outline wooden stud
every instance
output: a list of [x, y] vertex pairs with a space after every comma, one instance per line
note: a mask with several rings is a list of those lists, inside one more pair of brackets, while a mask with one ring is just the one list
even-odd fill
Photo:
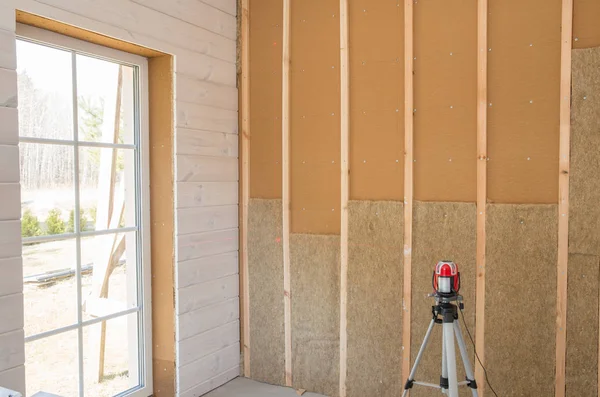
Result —
[[412, 244], [413, 190], [413, 0], [404, 0], [404, 29], [405, 51], [405, 68], [404, 72], [405, 98], [404, 110], [405, 116], [405, 158], [404, 193], [404, 244], [403, 297], [403, 322], [402, 339], [403, 347], [402, 370], [402, 377], [407, 379], [410, 372], [411, 357], [410, 353], [411, 335], [411, 311], [412, 293], [411, 276]]
[[348, 262], [348, 212], [349, 190], [349, 47], [348, 24], [348, 0], [340, 0], [340, 91], [341, 143], [341, 228], [340, 237], [341, 241], [340, 260], [341, 269], [340, 274], [340, 381], [339, 390], [340, 397], [346, 397], [347, 359], [347, 284]]
[[558, 242], [556, 333], [556, 376], [555, 397], [565, 397], [566, 349], [567, 290], [568, 246], [569, 194], [570, 149], [571, 77], [571, 62], [573, 15], [573, 0], [562, 0], [561, 57], [560, 109], [559, 166], [559, 187]]
[[249, 293], [248, 254], [248, 213], [249, 199], [250, 165], [249, 161], [250, 151], [250, 104], [249, 81], [249, 0], [242, 0], [241, 5], [241, 91], [242, 98], [241, 109], [242, 122], [241, 129], [242, 136], [241, 139], [241, 162], [242, 168], [241, 189], [242, 203], [241, 226], [241, 239], [240, 243], [241, 247], [241, 271], [243, 295], [243, 305], [242, 310], [243, 320], [243, 331], [244, 377], [251, 377], [250, 358], [250, 316]]
[[285, 372], [286, 386], [292, 387], [292, 346], [291, 323], [291, 291], [290, 268], [290, 122], [289, 118], [290, 112], [290, 46], [291, 0], [283, 0], [283, 31], [282, 76], [282, 194], [283, 216], [283, 234], [282, 239], [283, 243], [284, 277], [284, 325], [285, 347]]
[[486, 234], [487, 169], [487, 35], [487, 16], [488, 0], [478, 0], [478, 57], [477, 65], [478, 69], [477, 78], [477, 205], [477, 238], [476, 261], [477, 273], [476, 290], [476, 312], [475, 347], [481, 363], [476, 362], [475, 369], [475, 375], [479, 388], [479, 396], [483, 396], [485, 385], [485, 379], [482, 365], [484, 361], [485, 298]]

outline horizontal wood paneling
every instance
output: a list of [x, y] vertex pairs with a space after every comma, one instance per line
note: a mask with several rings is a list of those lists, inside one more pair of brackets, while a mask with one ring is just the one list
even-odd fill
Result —
[[233, 40], [236, 40], [236, 20], [235, 16], [203, 3], [196, 0], [180, 0], [167, 2], [163, 0], [131, 0], [135, 3], [140, 4], [165, 14]]
[[216, 132], [179, 128], [176, 137], [177, 142], [176, 149], [176, 154], [195, 155], [236, 157], [238, 156], [238, 135], [220, 132]]
[[177, 77], [182, 76], [188, 76], [202, 80], [234, 87], [236, 86], [236, 80], [235, 76], [236, 70], [236, 65], [232, 63], [189, 51], [181, 51], [178, 55], [175, 62], [176, 64]]
[[20, 200], [20, 185], [17, 183], [0, 183], [0, 194], [2, 205], [0, 205], [0, 221], [9, 220], [15, 220], [20, 219], [21, 215]]
[[0, 5], [0, 29], [6, 30], [11, 32], [15, 32], [16, 21], [14, 9], [13, 9], [11, 4], [6, 4], [3, 1]]
[[0, 145], [16, 145], [18, 142], [18, 113], [16, 108], [10, 107], [0, 107]]
[[0, 373], [0, 383], [3, 387], [20, 392], [25, 393], [25, 368], [22, 364], [21, 366], [10, 369]]
[[17, 75], [15, 70], [4, 69], [0, 68], [0, 107], [5, 107], [16, 108], [18, 100], [17, 89]]
[[0, 334], [0, 352], [0, 371], [4, 371], [21, 365], [25, 361], [24, 342], [24, 331], [21, 329], [16, 331]]
[[179, 298], [177, 302], [178, 313], [185, 313], [235, 297], [239, 295], [239, 280], [237, 274], [183, 288], [179, 290]]
[[200, 359], [182, 367], [179, 370], [179, 390], [182, 391], [206, 381], [230, 369], [239, 365], [240, 346], [238, 342], [223, 350]]
[[0, 30], [0, 66], [1, 68], [13, 70], [16, 69], [16, 45], [15, 36], [14, 32], [4, 30]]
[[0, 145], [0, 183], [19, 183], [20, 176], [19, 173], [19, 151], [18, 146], [10, 145]]
[[[15, 294], [22, 292], [23, 288], [23, 269], [21, 257], [16, 257], [14, 258], [0, 259], [0, 296], [3, 296]], [[2, 346], [1, 342], [0, 346]]]
[[177, 184], [177, 199], [176, 208], [182, 208], [204, 206], [237, 204], [239, 195], [237, 182], [181, 182]]
[[206, 81], [193, 79], [183, 75], [177, 78], [176, 99], [181, 101], [236, 111], [238, 110], [238, 90], [234, 87], [226, 85], [221, 85]]
[[[12, 220], [10, 221], [0, 221], [0, 258], [12, 258], [21, 256], [21, 233], [20, 220]], [[2, 319], [1, 315], [0, 319]]]
[[[190, 363], [198, 359], [226, 348], [240, 340], [240, 322], [237, 320], [182, 341], [179, 347], [178, 366], [182, 366]], [[1, 364], [1, 356], [0, 359]]]
[[226, 383], [240, 375], [240, 366], [236, 366], [202, 383], [184, 391], [180, 393], [180, 397], [194, 397], [201, 396], [219, 386]]
[[178, 263], [177, 276], [178, 288], [183, 288], [207, 281], [213, 280], [238, 273], [238, 252], [231, 252], [223, 254], [202, 258], [195, 259]]
[[177, 319], [179, 324], [177, 336], [177, 340], [180, 341], [238, 319], [239, 319], [239, 300], [237, 297], [190, 312], [178, 315]]
[[177, 103], [176, 122], [176, 126], [194, 129], [223, 132], [237, 134], [238, 130], [237, 121], [237, 112], [235, 111], [178, 101]]
[[177, 182], [234, 182], [238, 180], [238, 162], [236, 158], [228, 158], [208, 157], [180, 155], [177, 158]]
[[238, 239], [239, 237], [237, 228], [226, 230], [178, 236], [177, 240], [178, 244], [178, 261], [182, 261], [209, 256], [238, 250]]
[[[22, 329], [24, 325], [23, 300], [23, 293], [18, 293], [16, 294], [0, 297], [0, 320], [0, 334]], [[0, 344], [1, 348], [5, 345]]]
[[223, 11], [235, 16], [237, 13], [236, 14], [237, 5], [236, 0], [200, 0], [201, 2], [212, 6]]
[[203, 207], [195, 208], [181, 209], [177, 211], [177, 231], [179, 235], [226, 229], [234, 228], [238, 226], [238, 205], [227, 206]]

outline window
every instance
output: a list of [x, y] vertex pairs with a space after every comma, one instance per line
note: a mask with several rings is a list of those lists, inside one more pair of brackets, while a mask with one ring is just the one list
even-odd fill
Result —
[[17, 41], [20, 149], [27, 395], [42, 391], [64, 396], [147, 396], [152, 394], [149, 221], [147, 59], [23, 25], [17, 25]]

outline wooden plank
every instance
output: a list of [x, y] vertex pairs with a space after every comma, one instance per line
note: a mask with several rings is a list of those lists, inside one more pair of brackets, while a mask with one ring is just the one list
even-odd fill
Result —
[[18, 293], [16, 294], [0, 297], [0, 317], [2, 320], [0, 323], [0, 334], [22, 329], [24, 326], [24, 316], [23, 293]]
[[231, 15], [235, 16], [236, 14], [237, 5], [236, 0], [199, 0], [203, 3], [210, 5], [214, 7], [230, 14]]
[[203, 54], [199, 54], [188, 50], [176, 49], [178, 53], [176, 67], [177, 76], [183, 75], [202, 80], [218, 84], [222, 84], [231, 87], [236, 87], [236, 65], [232, 63], [211, 57]]
[[178, 366], [182, 366], [187, 364], [223, 349], [239, 341], [240, 333], [240, 325], [239, 321], [234, 321], [226, 324], [190, 338], [181, 341], [179, 348], [180, 353], [178, 361]]
[[14, 32], [16, 28], [15, 9], [11, 2], [3, 2], [0, 6], [0, 29], [5, 30], [10, 32]]
[[214, 255], [238, 250], [238, 243], [239, 237], [237, 228], [227, 230], [206, 232], [202, 233], [185, 235], [177, 237], [178, 247], [179, 247], [177, 260], [182, 261]]
[[219, 132], [196, 130], [192, 130], [179, 128], [176, 137], [177, 145], [176, 154], [213, 156], [218, 157], [222, 156], [231, 157], [238, 157], [238, 135]]
[[2, 206], [0, 206], [0, 221], [9, 220], [16, 220], [21, 218], [20, 193], [20, 185], [17, 183], [0, 183], [0, 197], [2, 197]]
[[176, 126], [193, 129], [204, 130], [237, 134], [238, 130], [237, 111], [228, 110], [185, 102], [176, 101]]
[[13, 390], [18, 391], [25, 395], [25, 367], [22, 365], [17, 367], [10, 369], [0, 373], [0, 383], [5, 387]]
[[[476, 272], [477, 276], [476, 287], [476, 313], [475, 338], [476, 344], [475, 349], [483, 365], [484, 361], [485, 291], [485, 261], [486, 239], [485, 227], [486, 221], [487, 177], [487, 57], [488, 50], [487, 41], [487, 0], [478, 0], [478, 33], [477, 46], [478, 50], [477, 63], [477, 151], [478, 155], [477, 162], [477, 231]], [[483, 397], [486, 384], [482, 365], [476, 359], [475, 368], [475, 377], [479, 387], [479, 394]]]
[[22, 257], [16, 257], [14, 258], [0, 259], [0, 273], [2, 276], [0, 279], [0, 296], [10, 295], [22, 292], [23, 288], [23, 274]]
[[240, 272], [242, 293], [242, 330], [243, 362], [244, 376], [251, 377], [250, 357], [251, 353], [250, 348], [250, 292], [248, 266], [248, 213], [250, 190], [250, 81], [249, 73], [250, 67], [250, 41], [249, 0], [242, 0], [241, 7], [241, 57], [241, 95], [241, 124], [242, 144], [240, 157], [242, 173], [241, 180], [241, 228], [240, 232], [241, 260]]
[[238, 297], [196, 310], [181, 314], [178, 313], [177, 318], [179, 327], [176, 337], [178, 342], [230, 322], [234, 321], [239, 318], [239, 301]]
[[15, 33], [11, 31], [0, 30], [0, 68], [15, 70], [17, 65], [16, 58], [16, 42]]
[[204, 207], [181, 209], [177, 211], [177, 216], [178, 234], [180, 235], [204, 232], [216, 230], [228, 229], [238, 227], [238, 205], [231, 205], [227, 206]]
[[348, 240], [349, 236], [348, 221], [349, 177], [349, 124], [350, 120], [349, 109], [349, 46], [348, 23], [348, 0], [340, 0], [340, 111], [341, 161], [341, 213], [340, 218], [341, 222], [340, 235], [340, 263], [341, 267], [340, 276], [340, 344], [339, 391], [340, 397], [346, 397], [347, 363], [347, 347], [348, 343], [347, 324], [348, 278]]
[[228, 38], [232, 40], [236, 40], [237, 29], [235, 16], [203, 3], [196, 0], [182, 0], [175, 2], [165, 2], [161, 0], [132, 0], [133, 3], [139, 4], [209, 31]]
[[8, 145], [0, 145], [0, 183], [19, 183], [20, 178], [19, 169], [19, 151], [18, 146]]
[[573, 0], [562, 0], [561, 57], [560, 109], [559, 178], [558, 250], [557, 289], [556, 338], [556, 376], [555, 397], [564, 397], [566, 392], [565, 382], [566, 370], [567, 295], [569, 210], [569, 183], [570, 161], [570, 129], [571, 97], [571, 63], [573, 16]]
[[237, 274], [198, 284], [185, 288], [179, 289], [179, 293], [177, 301], [178, 313], [184, 313], [202, 308], [238, 296], [239, 288], [239, 282]]
[[234, 366], [234, 367], [202, 383], [182, 392], [178, 395], [181, 397], [193, 397], [202, 396], [220, 386], [232, 380], [240, 375], [240, 370], [239, 366]]
[[232, 86], [221, 84], [217, 84], [207, 81], [189, 77], [185, 75], [180, 75], [177, 79], [176, 99], [185, 102], [209, 106], [236, 111], [238, 110], [238, 90]]
[[412, 295], [411, 275], [412, 243], [413, 189], [413, 0], [404, 0], [405, 56], [404, 60], [405, 64], [404, 75], [405, 101], [404, 105], [405, 123], [405, 154], [404, 158], [405, 164], [404, 191], [404, 256], [403, 319], [402, 342], [403, 340], [402, 377], [407, 378], [410, 371], [411, 359], [411, 307]]
[[20, 220], [11, 220], [9, 221], [0, 221], [0, 258], [8, 258], [21, 257], [22, 252], [21, 241], [21, 233]]
[[229, 369], [239, 365], [239, 343], [235, 343], [224, 349], [179, 368], [179, 390], [184, 391], [201, 383]]
[[4, 69], [0, 68], [0, 107], [16, 108], [18, 103], [17, 84], [17, 74], [15, 70]]
[[0, 371], [4, 371], [24, 364], [25, 360], [24, 341], [24, 331], [22, 329], [0, 335], [0, 345], [3, 349], [0, 349]]
[[0, 107], [0, 145], [18, 145], [18, 113], [16, 108], [12, 107]]
[[237, 182], [238, 178], [238, 162], [236, 158], [224, 158], [199, 156], [177, 155], [177, 182]]
[[292, 355], [291, 312], [290, 235], [290, 148], [290, 46], [291, 20], [291, 0], [283, 0], [283, 32], [282, 55], [282, 200], [283, 210], [282, 214], [283, 224], [282, 243], [283, 241], [284, 297], [284, 324], [285, 346], [285, 372], [286, 386], [292, 387]]
[[179, 182], [177, 185], [177, 197], [176, 208], [180, 209], [184, 208], [193, 207], [221, 205], [230, 205], [238, 203], [238, 187], [237, 182]]
[[238, 273], [238, 251], [228, 253], [185, 261], [178, 263], [177, 278], [177, 288], [183, 288], [204, 282], [213, 280]]

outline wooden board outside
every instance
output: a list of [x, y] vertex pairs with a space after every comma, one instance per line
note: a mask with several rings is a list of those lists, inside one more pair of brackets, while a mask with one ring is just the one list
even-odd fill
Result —
[[596, 0], [574, 0], [573, 31], [573, 48], [590, 48], [600, 46], [600, 25], [598, 22], [598, 18], [600, 15], [600, 3]]

